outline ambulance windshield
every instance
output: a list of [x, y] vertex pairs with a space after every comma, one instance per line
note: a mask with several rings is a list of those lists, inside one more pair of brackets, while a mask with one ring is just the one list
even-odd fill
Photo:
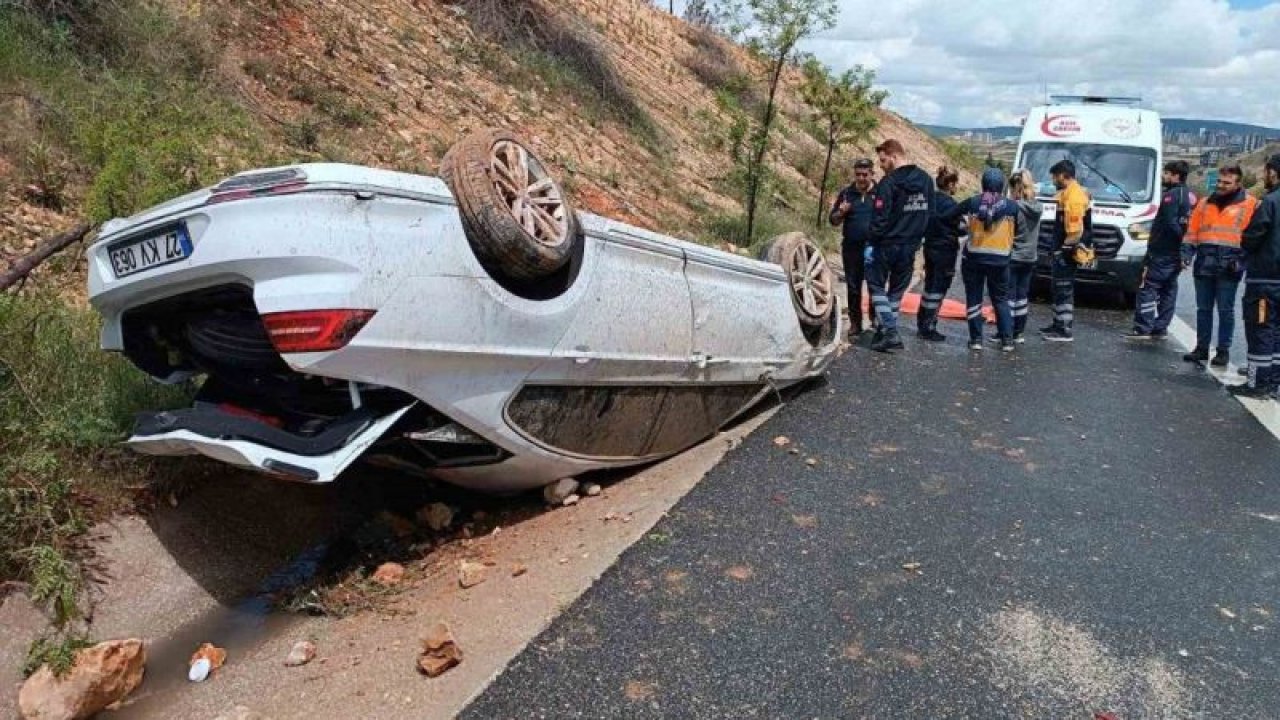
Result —
[[1048, 143], [1027, 143], [1023, 148], [1021, 165], [1029, 170], [1037, 181], [1038, 194], [1049, 198], [1056, 193], [1049, 170], [1058, 160], [1069, 159], [1075, 164], [1077, 179], [1090, 193], [1095, 200], [1106, 202], [1129, 203], [1147, 203], [1152, 199], [1155, 189], [1157, 156], [1153, 149], [1118, 145], [1052, 142]]

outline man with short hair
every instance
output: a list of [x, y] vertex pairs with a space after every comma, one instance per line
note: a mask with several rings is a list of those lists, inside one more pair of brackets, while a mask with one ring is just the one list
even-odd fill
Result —
[[1184, 161], [1172, 161], [1165, 164], [1163, 172], [1164, 189], [1158, 211], [1151, 224], [1143, 268], [1142, 282], [1137, 295], [1133, 330], [1124, 337], [1130, 340], [1159, 340], [1167, 337], [1167, 329], [1174, 315], [1179, 275], [1181, 271], [1181, 246], [1196, 199], [1185, 185], [1190, 166]]
[[872, 346], [873, 351], [887, 352], [904, 347], [898, 331], [898, 316], [901, 300], [911, 282], [915, 257], [925, 234], [934, 201], [934, 180], [918, 166], [905, 162], [905, 150], [898, 140], [888, 139], [875, 148], [883, 177], [876, 187], [868, 246], [872, 256], [867, 270], [867, 280], [874, 311], [879, 319], [879, 328]]
[[1241, 244], [1243, 230], [1249, 223], [1259, 202], [1242, 188], [1243, 171], [1237, 164], [1221, 167], [1214, 194], [1198, 203], [1191, 216], [1183, 249], [1183, 267], [1194, 264], [1193, 273], [1196, 291], [1197, 315], [1197, 340], [1195, 348], [1182, 357], [1186, 361], [1203, 365], [1209, 358], [1209, 344], [1212, 339], [1214, 309], [1216, 305], [1219, 321], [1217, 347], [1212, 366], [1227, 367], [1234, 328], [1234, 304], [1237, 291], [1245, 270], [1244, 253]]
[[839, 193], [829, 214], [829, 223], [842, 226], [842, 241], [841, 250], [848, 295], [848, 309], [852, 336], [858, 336], [863, 332], [862, 291], [866, 265], [864, 255], [869, 234], [874, 201], [874, 190], [875, 186], [872, 160], [860, 157], [854, 164], [854, 178], [852, 183]]
[[1076, 170], [1073, 161], [1063, 159], [1050, 168], [1051, 179], [1057, 189], [1052, 266], [1052, 296], [1054, 319], [1051, 325], [1041, 329], [1042, 339], [1054, 342], [1073, 342], [1075, 276], [1078, 266], [1089, 259], [1092, 243], [1091, 196], [1076, 180]]
[[1245, 255], [1246, 275], [1244, 296], [1242, 304], [1248, 348], [1248, 382], [1233, 389], [1236, 395], [1259, 398], [1268, 396], [1280, 399], [1280, 154], [1274, 154], [1266, 162], [1264, 168], [1264, 185], [1267, 192], [1243, 232], [1241, 245]]

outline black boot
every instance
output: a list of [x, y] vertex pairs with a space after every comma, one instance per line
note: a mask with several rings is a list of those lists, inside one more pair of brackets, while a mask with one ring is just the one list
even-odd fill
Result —
[[1183, 355], [1183, 360], [1186, 362], [1202, 364], [1202, 365], [1208, 362], [1209, 358], [1208, 348], [1195, 347], [1191, 352]]
[[1226, 367], [1229, 363], [1229, 351], [1220, 348], [1216, 352], [1211, 364], [1214, 367]]
[[1251, 385], [1245, 384], [1228, 387], [1229, 392], [1238, 397], [1246, 397], [1258, 399], [1269, 398], [1273, 397], [1277, 390], [1277, 386], [1273, 385]]
[[890, 331], [885, 331], [879, 339], [870, 346], [873, 351], [888, 353], [893, 350], [899, 349], [903, 349], [904, 345], [895, 329]]

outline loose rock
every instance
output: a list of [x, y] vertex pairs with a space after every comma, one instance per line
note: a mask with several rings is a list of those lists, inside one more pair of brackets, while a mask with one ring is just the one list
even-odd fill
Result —
[[284, 662], [285, 666], [290, 667], [297, 667], [302, 666], [310, 662], [315, 656], [317, 650], [315, 644], [309, 641], [298, 641], [293, 647]]
[[486, 577], [487, 568], [484, 564], [462, 559], [459, 564], [459, 584], [464, 589], [473, 587], [485, 581]]
[[571, 506], [575, 505], [580, 501], [580, 497], [576, 494], [571, 494], [562, 501], [563, 506]]
[[402, 565], [392, 562], [388, 562], [379, 566], [371, 576], [371, 580], [376, 583], [388, 587], [396, 585], [403, 581], [406, 570]]
[[593, 483], [588, 483], [583, 485], [582, 490], [582, 494], [588, 497], [594, 497], [598, 496], [602, 493], [602, 489], [600, 485]]
[[91, 717], [107, 707], [126, 698], [141, 683], [145, 670], [146, 653], [142, 639], [125, 639], [105, 642], [79, 651], [72, 669], [63, 678], [57, 678], [47, 666], [42, 667], [23, 684], [19, 693], [19, 710], [25, 720], [80, 720]]
[[521, 564], [516, 564], [512, 567], [511, 574], [512, 577], [519, 577], [527, 573], [528, 569], [525, 565]]
[[453, 509], [442, 503], [433, 503], [418, 510], [417, 515], [418, 521], [433, 531], [438, 532], [445, 530], [452, 524], [455, 516]]
[[773, 439], [773, 444], [778, 447], [785, 447], [791, 444], [791, 440], [786, 436], [778, 436]]
[[544, 487], [543, 492], [544, 499], [551, 505], [560, 505], [567, 498], [576, 493], [579, 488], [579, 483], [575, 480], [571, 478], [565, 478]]
[[432, 627], [423, 641], [423, 650], [418, 659], [418, 669], [429, 677], [437, 677], [462, 662], [463, 654], [447, 624], [441, 622]]

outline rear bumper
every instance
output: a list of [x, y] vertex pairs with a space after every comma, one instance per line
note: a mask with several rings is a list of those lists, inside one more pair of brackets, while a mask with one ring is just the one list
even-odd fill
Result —
[[305, 440], [253, 420], [217, 412], [196, 410], [149, 414], [142, 417], [134, 434], [125, 444], [140, 453], [164, 456], [201, 455], [236, 466], [268, 473], [287, 479], [313, 483], [330, 483], [375, 442], [413, 406], [410, 405], [375, 420], [370, 417], [353, 418], [353, 422], [342, 424], [332, 436]]
[[[1141, 284], [1143, 264], [1140, 256], [1121, 256], [1117, 258], [1098, 260], [1094, 269], [1078, 268], [1075, 279], [1078, 284], [1113, 287], [1127, 293], [1136, 293]], [[1036, 276], [1046, 280], [1051, 278], [1050, 260], [1042, 253], [1036, 267]]]

